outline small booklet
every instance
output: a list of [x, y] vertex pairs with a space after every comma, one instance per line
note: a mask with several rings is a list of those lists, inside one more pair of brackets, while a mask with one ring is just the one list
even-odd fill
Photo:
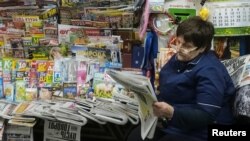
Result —
[[106, 71], [108, 72], [106, 73], [111, 77], [117, 82], [124, 86], [127, 89], [133, 92], [134, 92], [135, 97], [138, 101], [139, 107], [138, 111], [141, 122], [141, 136], [143, 140], [147, 137], [148, 138], [153, 138], [155, 129], [156, 127], [157, 119], [158, 119], [153, 113], [153, 111], [152, 104], [157, 101], [157, 99], [155, 93], [151, 84], [149, 78], [146, 77], [141, 75], [132, 74], [130, 73], [113, 70]]

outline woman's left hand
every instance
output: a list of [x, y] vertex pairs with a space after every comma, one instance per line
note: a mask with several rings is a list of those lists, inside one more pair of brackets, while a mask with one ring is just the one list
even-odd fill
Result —
[[153, 111], [155, 115], [156, 116], [162, 118], [167, 118], [169, 121], [172, 117], [174, 112], [174, 110], [173, 106], [172, 106], [165, 102], [154, 102], [153, 105]]

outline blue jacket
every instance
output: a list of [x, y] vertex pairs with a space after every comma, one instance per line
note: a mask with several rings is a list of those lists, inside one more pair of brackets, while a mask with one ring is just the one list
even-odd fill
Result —
[[[209, 52], [200, 55], [188, 63], [184, 63], [177, 60], [175, 55], [171, 58], [167, 64], [161, 69], [160, 76], [160, 88], [159, 86], [160, 93], [157, 98], [161, 101], [165, 101], [174, 107], [174, 110], [177, 111], [182, 108], [199, 109], [209, 114], [213, 119], [213, 121], [219, 124], [231, 124], [233, 121], [232, 106], [230, 101], [234, 97], [235, 93], [235, 88], [233, 83], [226, 69], [222, 63], [216, 57], [213, 52]], [[205, 140], [207, 139], [207, 126], [206, 126], [192, 130], [186, 130], [179, 128], [175, 126], [178, 121], [174, 119], [178, 116], [175, 111], [174, 113], [173, 117], [164, 131], [168, 133], [198, 138], [198, 139]]]

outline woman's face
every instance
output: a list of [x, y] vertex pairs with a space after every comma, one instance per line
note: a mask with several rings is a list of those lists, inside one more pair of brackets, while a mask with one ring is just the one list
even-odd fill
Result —
[[54, 59], [60, 59], [61, 57], [61, 56], [60, 52], [56, 51], [54, 51], [53, 54]]
[[186, 62], [189, 61], [193, 59], [201, 53], [204, 52], [205, 48], [199, 48], [195, 46], [192, 42], [184, 42], [186, 41], [182, 38], [184, 37], [177, 37], [175, 43], [176, 44], [171, 47], [174, 47], [176, 49], [177, 53], [176, 52], [177, 58], [180, 61]]

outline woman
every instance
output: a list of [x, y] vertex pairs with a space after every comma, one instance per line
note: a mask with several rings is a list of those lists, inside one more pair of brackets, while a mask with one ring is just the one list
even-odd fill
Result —
[[50, 51], [50, 58], [54, 60], [58, 59], [62, 59], [63, 57], [61, 52], [61, 48], [57, 47], [52, 47]]
[[[161, 70], [160, 75], [160, 84], [159, 88], [160, 92], [158, 96], [158, 102], [156, 102], [152, 105], [154, 113], [160, 119], [165, 119], [162, 127], [157, 127], [153, 140], [160, 141], [206, 141], [208, 136], [207, 129], [208, 125], [213, 123], [224, 124], [233, 124], [232, 106], [231, 104], [235, 94], [235, 88], [231, 79], [226, 69], [213, 52], [210, 51], [212, 41], [214, 34], [214, 28], [212, 23], [203, 20], [197, 16], [188, 18], [177, 26], [175, 46], [177, 52]], [[140, 136], [140, 126], [128, 136], [128, 140], [142, 140]]]

